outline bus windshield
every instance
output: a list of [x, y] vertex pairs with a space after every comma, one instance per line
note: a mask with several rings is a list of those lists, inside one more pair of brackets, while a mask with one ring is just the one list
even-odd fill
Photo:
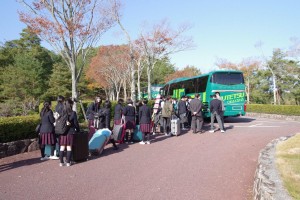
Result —
[[212, 75], [211, 82], [213, 83], [225, 85], [231, 85], [244, 84], [243, 74], [241, 73], [222, 72], [217, 72]]

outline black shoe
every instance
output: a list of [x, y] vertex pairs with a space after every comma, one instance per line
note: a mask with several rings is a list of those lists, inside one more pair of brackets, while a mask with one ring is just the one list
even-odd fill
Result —
[[112, 150], [118, 150], [120, 148], [116, 146], [112, 148], [114, 149]]

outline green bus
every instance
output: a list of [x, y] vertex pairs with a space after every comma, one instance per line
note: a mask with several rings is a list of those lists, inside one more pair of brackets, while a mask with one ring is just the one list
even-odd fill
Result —
[[198, 93], [201, 95], [201, 99], [204, 105], [203, 114], [204, 117], [210, 117], [209, 107], [211, 98], [211, 95], [215, 94], [215, 92], [219, 92], [224, 102], [225, 108], [224, 117], [233, 116], [244, 116], [246, 112], [246, 99], [244, 79], [242, 71], [230, 70], [216, 70], [218, 71], [213, 71], [206, 74], [202, 74], [198, 76], [188, 78], [186, 77], [178, 78], [170, 81], [164, 85], [161, 89], [160, 93], [165, 96], [169, 95], [173, 98], [179, 99], [184, 95], [194, 98], [195, 94]]

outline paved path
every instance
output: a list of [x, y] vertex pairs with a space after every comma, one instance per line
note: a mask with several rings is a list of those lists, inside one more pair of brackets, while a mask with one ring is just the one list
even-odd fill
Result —
[[[130, 145], [122, 144], [119, 151], [113, 151], [109, 144], [101, 157], [95, 157], [88, 161], [68, 167], [58, 167], [58, 161], [39, 161], [39, 151], [8, 157], [0, 160], [0, 199], [6, 200], [27, 199], [33, 200], [38, 199], [95, 199], [115, 200], [119, 199], [132, 200], [159, 200], [212, 200], [227, 199], [234, 200], [251, 199], [254, 173], [259, 152], [270, 141], [281, 136], [292, 135], [300, 131], [300, 122], [288, 121], [281, 121], [269, 119], [242, 117], [237, 118], [227, 118], [226, 123], [227, 131], [224, 135], [218, 131], [214, 133], [194, 134], [188, 132], [178, 137], [157, 136], [151, 145], [134, 144]], [[209, 124], [205, 124], [205, 129], [209, 130]]]

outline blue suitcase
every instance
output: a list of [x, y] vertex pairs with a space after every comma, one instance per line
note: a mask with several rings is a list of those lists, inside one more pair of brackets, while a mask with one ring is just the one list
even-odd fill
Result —
[[96, 131], [91, 139], [90, 138], [89, 145], [89, 150], [92, 154], [93, 153], [101, 154], [104, 149], [104, 148], [106, 144], [109, 140], [110, 139], [111, 131], [108, 129], [101, 129]]
[[136, 125], [136, 129], [135, 127], [133, 135], [133, 140], [138, 142], [141, 141], [142, 141], [142, 132], [140, 130], [140, 125]]

